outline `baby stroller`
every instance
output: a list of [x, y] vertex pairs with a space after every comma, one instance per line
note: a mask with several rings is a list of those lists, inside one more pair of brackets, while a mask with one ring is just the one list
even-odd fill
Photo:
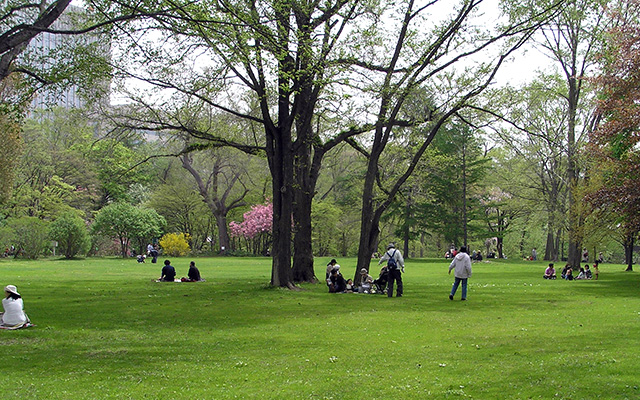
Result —
[[380, 271], [379, 277], [373, 281], [377, 293], [384, 294], [386, 293], [388, 280], [388, 275], [389, 275], [387, 266], [383, 266]]

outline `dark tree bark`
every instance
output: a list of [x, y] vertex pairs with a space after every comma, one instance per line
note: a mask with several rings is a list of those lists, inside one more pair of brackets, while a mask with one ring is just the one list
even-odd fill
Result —
[[627, 234], [625, 238], [624, 244], [625, 256], [625, 262], [627, 265], [626, 271], [633, 271], [633, 251], [635, 240], [635, 234]]
[[[12, 66], [17, 57], [26, 49], [31, 40], [43, 31], [48, 28], [59, 18], [72, 0], [59, 0], [53, 2], [45, 9], [40, 11], [35, 19], [32, 23], [22, 24], [17, 24], [0, 35], [0, 82], [13, 73]], [[3, 16], [3, 19], [12, 14], [17, 15], [21, 13], [25, 13], [30, 9], [38, 9], [41, 5], [37, 3], [32, 3], [28, 8], [20, 10], [17, 9], [9, 10], [8, 15]]]

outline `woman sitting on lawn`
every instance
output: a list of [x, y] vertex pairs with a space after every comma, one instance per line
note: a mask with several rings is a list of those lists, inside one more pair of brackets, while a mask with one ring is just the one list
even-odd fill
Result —
[[580, 271], [577, 277], [575, 277], [575, 280], [583, 280], [587, 279], [585, 271], [586, 270], [582, 267], [580, 267]]
[[23, 309], [23, 301], [20, 294], [19, 294], [15, 285], [7, 285], [4, 289], [6, 297], [2, 301], [4, 312], [0, 314], [0, 327], [7, 329], [16, 329], [28, 325], [30, 322]]

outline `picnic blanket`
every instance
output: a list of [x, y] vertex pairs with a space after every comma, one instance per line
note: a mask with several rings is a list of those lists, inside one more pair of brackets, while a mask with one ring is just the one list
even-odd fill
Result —
[[27, 328], [35, 326], [35, 325], [29, 322], [26, 323], [13, 326], [0, 325], [0, 329], [10, 330], [14, 330], [18, 329]]
[[[16, 325], [7, 325], [0, 323], [0, 329], [13, 330], [31, 327], [34, 326], [31, 322], [28, 316], [25, 313], [26, 321], [27, 322]], [[2, 318], [4, 313], [0, 311], [0, 321], [2, 321]]]

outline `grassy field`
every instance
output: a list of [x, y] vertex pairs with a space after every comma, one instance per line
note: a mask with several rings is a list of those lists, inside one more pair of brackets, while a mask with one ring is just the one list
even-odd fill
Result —
[[[380, 295], [328, 294], [325, 285], [306, 285], [298, 292], [269, 288], [270, 260], [262, 258], [211, 258], [195, 260], [207, 283], [156, 283], [161, 265], [119, 259], [55, 260], [24, 261], [0, 260], [0, 285], [15, 284], [23, 296], [26, 310], [36, 327], [17, 331], [0, 331], [0, 387], [5, 398], [54, 399], [539, 399], [640, 399], [640, 275], [619, 265], [603, 264], [598, 281], [549, 281], [541, 279], [546, 263], [490, 262], [475, 264], [467, 302], [447, 300], [452, 279], [443, 260], [407, 260], [404, 297], [389, 299]], [[187, 274], [189, 258], [172, 260], [180, 277]], [[344, 275], [353, 275], [355, 259], [339, 259]], [[317, 259], [316, 269], [323, 278], [327, 259]]]

